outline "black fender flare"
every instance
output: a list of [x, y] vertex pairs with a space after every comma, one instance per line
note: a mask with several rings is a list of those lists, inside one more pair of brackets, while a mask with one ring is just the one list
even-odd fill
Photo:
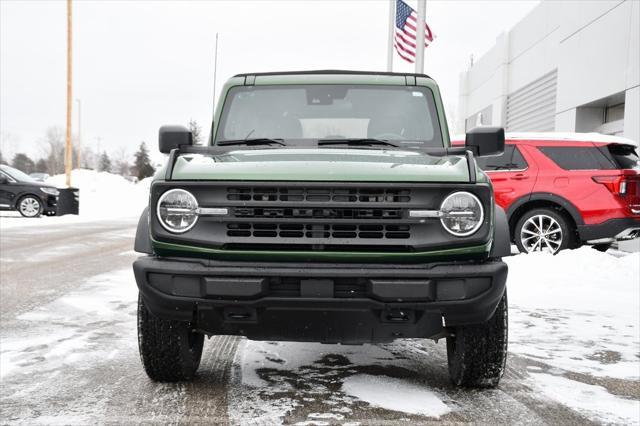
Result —
[[134, 245], [134, 251], [141, 253], [149, 254], [153, 254], [149, 229], [149, 208], [145, 207], [139, 219], [137, 227]]
[[577, 207], [567, 199], [552, 193], [532, 193], [528, 195], [521, 197], [511, 204], [507, 211], [508, 222], [511, 223], [514, 213], [527, 202], [538, 201], [548, 201], [559, 205], [567, 211], [577, 226], [584, 225], [584, 221]]
[[511, 255], [511, 242], [509, 224], [506, 213], [501, 207], [496, 204], [494, 209], [495, 213], [494, 234], [493, 242], [490, 253], [490, 257], [495, 258], [505, 257]]

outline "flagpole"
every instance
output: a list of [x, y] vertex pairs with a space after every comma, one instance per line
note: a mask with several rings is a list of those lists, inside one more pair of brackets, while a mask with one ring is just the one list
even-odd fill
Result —
[[416, 12], [417, 16], [416, 50], [415, 71], [418, 74], [424, 74], [424, 65], [425, 43], [425, 26], [426, 4], [426, 0], [418, 0], [418, 7]]
[[389, 10], [388, 33], [388, 41], [387, 64], [387, 71], [392, 73], [393, 65], [394, 36], [395, 30], [395, 15], [396, 13], [395, 8], [396, 0], [389, 0]]

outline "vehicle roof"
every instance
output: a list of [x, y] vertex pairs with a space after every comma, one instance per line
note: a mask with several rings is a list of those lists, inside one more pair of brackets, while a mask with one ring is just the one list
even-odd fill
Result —
[[[563, 141], [591, 143], [600, 143], [630, 145], [635, 147], [639, 146], [637, 142], [627, 138], [597, 133], [560, 132], [510, 132], [505, 134], [505, 140], [512, 141]], [[451, 141], [460, 141], [465, 139], [465, 135], [455, 135]]]
[[427, 74], [408, 73], [386, 72], [376, 71], [339, 70], [303, 70], [301, 71], [289, 71], [273, 72], [251, 73], [244, 73], [235, 75], [234, 77], [261, 76], [300, 75], [357, 75], [380, 76], [408, 76], [430, 78]]

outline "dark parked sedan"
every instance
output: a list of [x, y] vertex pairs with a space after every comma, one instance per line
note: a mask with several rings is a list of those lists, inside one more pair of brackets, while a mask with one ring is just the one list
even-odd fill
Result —
[[23, 217], [37, 217], [43, 214], [55, 216], [59, 192], [55, 187], [37, 181], [20, 171], [11, 167], [4, 165], [0, 165], [0, 210], [17, 210]]

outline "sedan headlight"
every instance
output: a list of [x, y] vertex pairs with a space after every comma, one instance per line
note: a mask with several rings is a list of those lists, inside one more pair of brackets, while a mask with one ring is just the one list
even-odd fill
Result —
[[40, 190], [48, 195], [57, 196], [59, 195], [59, 190], [54, 188], [46, 187], [41, 187]]
[[440, 209], [440, 219], [443, 226], [452, 235], [461, 237], [470, 235], [476, 232], [482, 224], [484, 217], [483, 207], [479, 199], [474, 195], [468, 192], [455, 192], [446, 197], [442, 203]]
[[189, 230], [196, 224], [198, 217], [198, 204], [196, 199], [190, 192], [180, 189], [173, 189], [164, 193], [158, 201], [157, 208], [157, 216], [162, 226], [167, 230], [174, 233], [183, 233]]

